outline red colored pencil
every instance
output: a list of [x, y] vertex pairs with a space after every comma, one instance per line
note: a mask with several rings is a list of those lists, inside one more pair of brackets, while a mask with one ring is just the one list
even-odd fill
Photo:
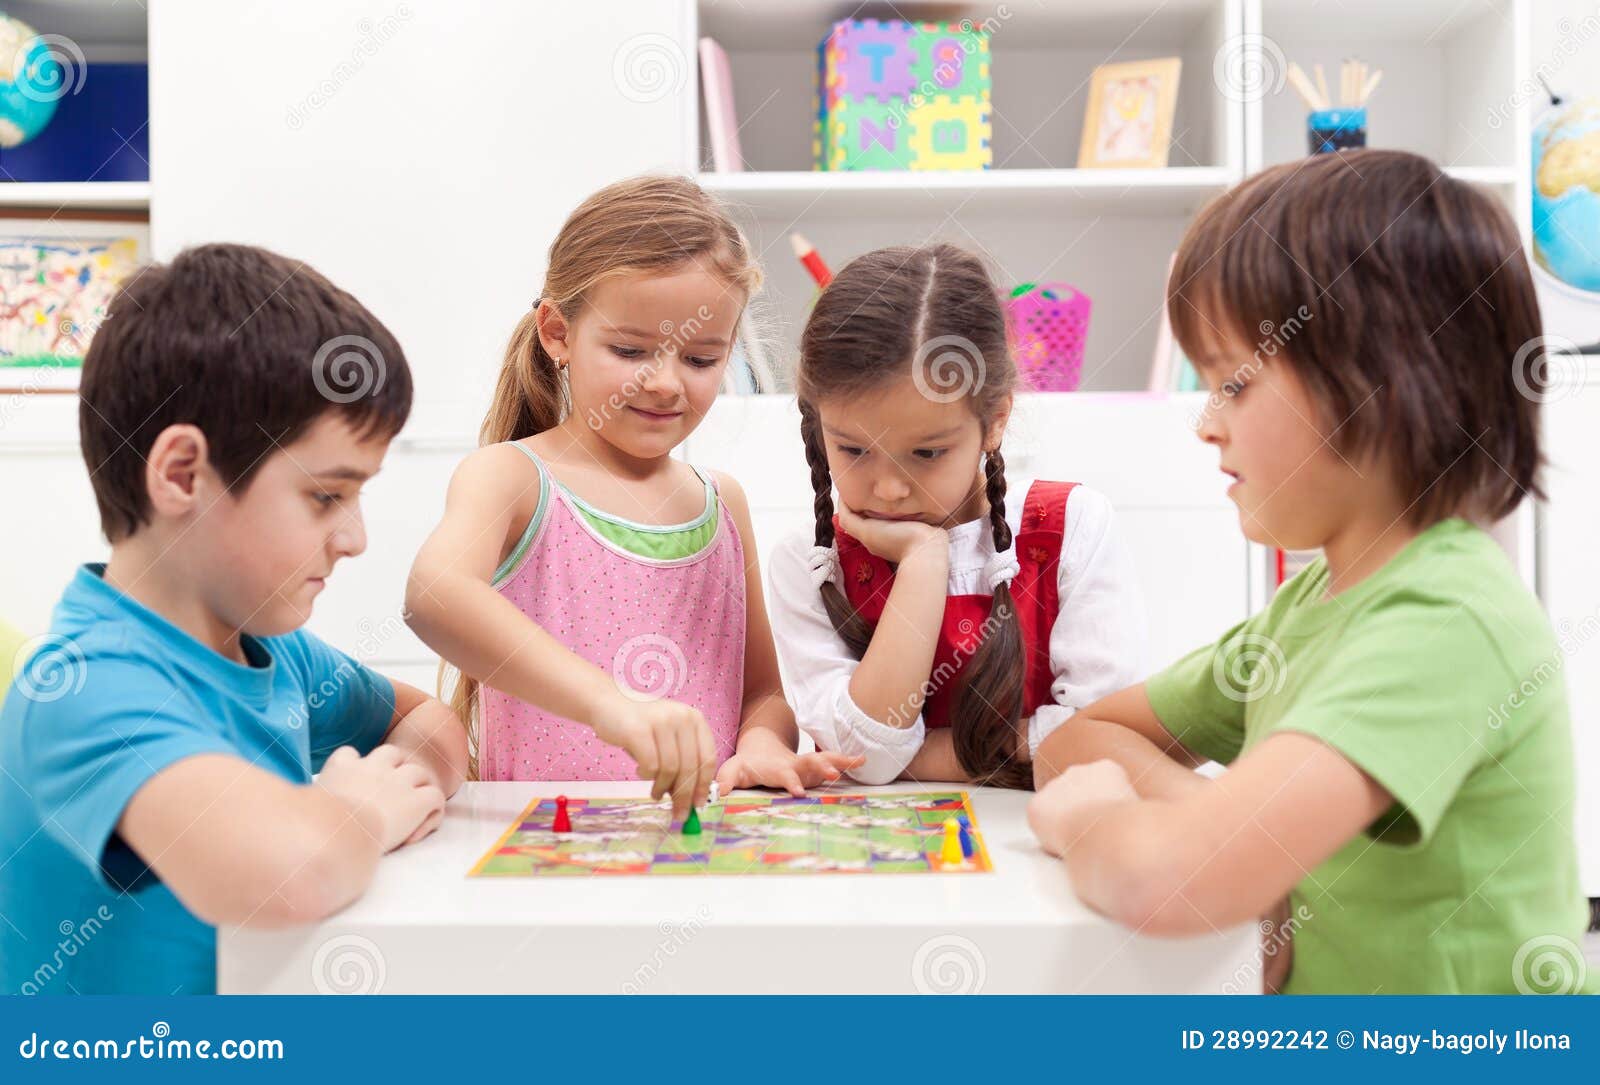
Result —
[[797, 233], [790, 233], [790, 240], [795, 254], [811, 275], [819, 287], [825, 287], [831, 281], [832, 275], [829, 269], [815, 249], [803, 236]]

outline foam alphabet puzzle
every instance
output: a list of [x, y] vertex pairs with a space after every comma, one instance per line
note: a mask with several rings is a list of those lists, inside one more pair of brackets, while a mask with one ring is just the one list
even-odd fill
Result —
[[835, 23], [818, 47], [815, 126], [813, 148], [816, 169], [834, 171], [987, 169], [992, 165], [990, 52], [987, 32], [968, 23], [917, 23], [876, 20], [849, 20]]

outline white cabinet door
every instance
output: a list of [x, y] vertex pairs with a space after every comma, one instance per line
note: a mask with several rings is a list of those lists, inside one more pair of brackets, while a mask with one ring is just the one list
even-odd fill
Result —
[[339, 562], [306, 627], [380, 672], [434, 691], [436, 655], [405, 625], [403, 614], [408, 572], [415, 555], [440, 518], [450, 475], [472, 446], [467, 441], [415, 448], [403, 441], [391, 451], [382, 471], [363, 486], [362, 509], [369, 549], [357, 558]]
[[[106, 561], [109, 551], [100, 530], [99, 516], [83, 457], [75, 444], [59, 441], [20, 447], [8, 441], [0, 441], [0, 469], [8, 509], [26, 514], [8, 518], [6, 530], [0, 538], [0, 562], [7, 568], [0, 576], [0, 616], [32, 638], [48, 631], [52, 612], [79, 564]], [[0, 673], [9, 673], [10, 660], [0, 660]]]
[[1600, 896], [1600, 522], [1600, 385], [1591, 384], [1574, 397], [1549, 403], [1543, 408], [1548, 464], [1545, 479], [1548, 501], [1540, 510], [1540, 588], [1561, 646], [1564, 678], [1570, 696], [1577, 777], [1576, 831], [1583, 889], [1590, 897]]
[[164, 0], [149, 12], [153, 248], [161, 259], [194, 242], [228, 240], [265, 245], [312, 265], [365, 302], [397, 334], [415, 372], [418, 394], [411, 435], [457, 437], [476, 433], [511, 327], [540, 291], [548, 247], [565, 216], [580, 200], [604, 184], [644, 171], [692, 169], [686, 137], [693, 121], [692, 6], [658, 0], [616, 0], [577, 4], [366, 0]]
[[684, 457], [694, 465], [722, 470], [739, 481], [748, 498], [763, 577], [769, 564], [769, 556], [776, 544], [799, 531], [809, 535], [814, 528], [813, 493], [799, 430], [799, 414], [794, 397], [786, 395], [722, 396], [684, 446]]
[[1162, 668], [1195, 647], [1211, 641], [1249, 614], [1248, 549], [1214, 451], [1197, 440], [1190, 420], [1204, 401], [1201, 394], [1177, 396], [1042, 394], [1019, 397], [1005, 446], [1009, 474], [1015, 477], [1037, 477], [1079, 482], [1103, 492], [1116, 508], [1119, 526], [1136, 562], [1148, 620], [1150, 670]]

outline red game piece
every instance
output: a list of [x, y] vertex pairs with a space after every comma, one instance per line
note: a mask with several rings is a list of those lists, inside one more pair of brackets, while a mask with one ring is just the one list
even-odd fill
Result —
[[556, 798], [556, 811], [552, 827], [554, 832], [571, 832], [571, 824], [568, 809], [568, 798], [563, 795]]

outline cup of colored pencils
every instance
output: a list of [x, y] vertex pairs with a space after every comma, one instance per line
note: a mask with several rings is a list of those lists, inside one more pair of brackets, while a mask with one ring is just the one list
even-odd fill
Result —
[[1307, 127], [1310, 153], [1316, 154], [1367, 146], [1367, 101], [1382, 79], [1382, 69], [1374, 70], [1358, 58], [1346, 58], [1341, 64], [1339, 76], [1339, 95], [1336, 103], [1331, 96], [1323, 67], [1320, 63], [1314, 65], [1315, 82], [1295, 63], [1288, 64], [1287, 79], [1309, 108]]

